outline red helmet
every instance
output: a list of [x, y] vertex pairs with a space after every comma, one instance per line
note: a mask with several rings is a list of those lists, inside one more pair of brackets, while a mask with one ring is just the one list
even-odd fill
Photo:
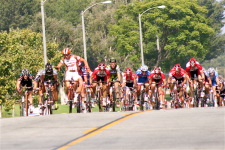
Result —
[[132, 73], [132, 69], [130, 68], [126, 68], [125, 71], [126, 74], [131, 74]]
[[62, 52], [63, 55], [67, 55], [71, 53], [71, 49], [67, 48], [64, 48], [62, 51]]
[[195, 66], [196, 62], [196, 59], [192, 58], [188, 61], [190, 62], [190, 66], [193, 66], [191, 67]]
[[181, 65], [180, 64], [176, 64], [175, 63], [174, 68], [181, 68]]
[[156, 67], [154, 70], [154, 73], [159, 74], [161, 73], [161, 68], [160, 67]]
[[181, 65], [180, 64], [176, 64], [174, 65], [175, 71], [181, 71]]
[[98, 69], [101, 70], [102, 70], [106, 69], [106, 65], [103, 63], [99, 63], [98, 65]]

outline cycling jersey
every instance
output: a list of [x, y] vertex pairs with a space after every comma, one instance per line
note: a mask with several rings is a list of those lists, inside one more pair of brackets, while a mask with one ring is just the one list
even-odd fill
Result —
[[[34, 78], [31, 74], [29, 74], [27, 79], [26, 80], [22, 74], [19, 75], [19, 80], [22, 87], [26, 87], [24, 86], [28, 87], [32, 87], [32, 82]], [[31, 88], [29, 89], [27, 90], [34, 90]]]
[[85, 78], [86, 76], [88, 80], [86, 84], [89, 85], [90, 85], [90, 80], [89, 80], [91, 76], [92, 72], [90, 70], [89, 72], [87, 71], [85, 66], [81, 66], [78, 68], [80, 68], [78, 72], [79, 72], [79, 74], [82, 78], [85, 83], [84, 77]]
[[66, 65], [66, 71], [73, 71], [77, 72], [78, 70], [77, 71], [79, 60], [81, 57], [80, 56], [72, 55], [68, 58], [70, 59], [64, 58], [62, 58], [60, 62]]
[[156, 82], [157, 83], [162, 84], [162, 83], [165, 78], [165, 74], [161, 72], [162, 73], [157, 74], [155, 73], [151, 73], [151, 76], [150, 74], [149, 79], [151, 79], [151, 80]]
[[182, 83], [184, 80], [186, 73], [186, 72], [183, 68], [179, 68], [182, 70], [180, 72], [176, 72], [176, 69], [174, 68], [172, 69], [171, 69], [169, 73], [169, 77], [171, 77], [177, 81], [178, 81], [178, 84]]
[[213, 74], [212, 76], [208, 74], [211, 80], [212, 84], [212, 86], [216, 86], [217, 84], [216, 79], [218, 76], [218, 72], [214, 72], [214, 76]]
[[109, 65], [105, 68], [110, 71], [110, 81], [117, 81], [118, 79], [117, 73], [120, 73], [120, 69], [119, 65], [115, 65], [117, 66], [114, 68], [113, 68]]
[[53, 71], [53, 73], [48, 73], [44, 70], [42, 74], [43, 76], [44, 74], [45, 79], [44, 77], [44, 81], [50, 81], [48, 80], [55, 81], [54, 75], [55, 76], [57, 76], [57, 72], [54, 68]]
[[102, 81], [106, 82], [109, 77], [110, 79], [110, 71], [106, 69], [104, 70], [99, 70], [97, 67], [92, 74], [93, 75], [91, 75], [94, 80], [99, 81], [101, 80]]
[[190, 63], [189, 61], [186, 65], [186, 71], [188, 75], [192, 80], [198, 77], [198, 75], [201, 75], [202, 67], [197, 61], [194, 67], [191, 67]]
[[143, 74], [142, 70], [139, 68], [136, 72], [138, 83], [145, 83], [149, 81], [148, 78], [150, 76], [151, 72], [149, 71], [146, 72], [146, 74]]
[[129, 87], [133, 87], [134, 81], [135, 79], [136, 81], [136, 74], [132, 72], [130, 75], [127, 75], [125, 72], [123, 75], [123, 83], [126, 83], [126, 86]]

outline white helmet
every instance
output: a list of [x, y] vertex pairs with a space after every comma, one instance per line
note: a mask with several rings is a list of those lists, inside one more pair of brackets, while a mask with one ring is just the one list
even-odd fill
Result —
[[210, 73], [215, 73], [215, 69], [212, 67], [211, 66], [208, 70], [209, 73], [212, 74]]
[[144, 66], [141, 66], [141, 70], [144, 71], [148, 71], [148, 67], [146, 65], [142, 65]]

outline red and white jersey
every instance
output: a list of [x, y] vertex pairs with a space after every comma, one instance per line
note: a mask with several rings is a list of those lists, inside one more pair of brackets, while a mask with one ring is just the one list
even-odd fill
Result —
[[165, 74], [161, 72], [162, 73], [157, 74], [153, 72], [150, 74], [149, 80], [156, 81], [154, 82], [162, 83], [163, 80], [166, 79]]
[[78, 64], [79, 60], [81, 57], [80, 56], [72, 55], [68, 58], [70, 59], [62, 58], [60, 62], [66, 65], [66, 71], [73, 71], [77, 72], [78, 70]]
[[179, 68], [182, 70], [180, 72], [176, 72], [175, 69], [176, 68], [172, 68], [169, 73], [170, 78], [171, 77], [175, 77], [176, 79], [180, 79], [185, 77], [186, 73], [186, 72], [183, 68]]
[[190, 75], [191, 77], [191, 74], [190, 72], [194, 71], [192, 72], [197, 72], [198, 75], [200, 75], [202, 70], [202, 67], [197, 61], [194, 67], [191, 67], [190, 63], [189, 61], [186, 65], [186, 71], [189, 77]]
[[130, 75], [127, 75], [125, 72], [123, 75], [123, 82], [126, 83], [133, 83], [136, 78], [137, 75], [136, 74], [132, 72]]
[[102, 70], [101, 70], [97, 68], [96, 68], [92, 74], [91, 77], [92, 75], [93, 79], [97, 79], [99, 77], [103, 78], [104, 77], [106, 81], [109, 77], [110, 79], [110, 71], [106, 69]]

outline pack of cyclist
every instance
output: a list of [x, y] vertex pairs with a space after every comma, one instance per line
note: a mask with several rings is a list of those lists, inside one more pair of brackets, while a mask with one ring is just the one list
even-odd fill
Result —
[[[132, 91], [132, 104], [137, 108], [142, 105], [141, 101], [143, 92], [145, 93], [144, 101], [154, 108], [155, 99], [154, 92], [159, 92], [157, 97], [160, 104], [160, 108], [170, 107], [167, 100], [165, 100], [165, 92], [168, 87], [171, 99], [176, 109], [178, 106], [182, 108], [187, 107], [199, 107], [201, 102], [206, 104], [202, 106], [224, 106], [225, 88], [224, 86], [225, 82], [221, 77], [219, 77], [217, 72], [213, 67], [206, 70], [201, 66], [199, 62], [192, 58], [186, 63], [186, 68], [182, 68], [180, 64], [175, 64], [169, 72], [168, 79], [166, 79], [166, 76], [163, 72], [160, 67], [156, 67], [150, 71], [147, 65], [142, 65], [135, 73], [131, 68], [127, 68], [122, 72], [115, 58], [110, 58], [109, 65], [100, 62], [93, 72], [90, 70], [88, 62], [83, 58], [79, 56], [71, 54], [71, 49], [66, 48], [62, 50], [63, 57], [55, 68], [49, 63], [46, 64], [44, 69], [40, 69], [35, 77], [32, 76], [27, 69], [23, 69], [17, 81], [17, 91], [21, 94], [23, 87], [30, 87], [28, 90], [28, 99], [31, 107], [30, 111], [32, 114], [33, 106], [33, 102], [32, 97], [33, 91], [39, 95], [39, 107], [43, 106], [43, 96], [46, 91], [46, 86], [49, 81], [52, 81], [51, 88], [53, 95], [54, 106], [55, 106], [57, 110], [58, 90], [59, 83], [56, 69], [60, 70], [60, 68], [64, 65], [66, 69], [64, 80], [65, 93], [68, 97], [69, 92], [68, 91], [71, 81], [75, 81], [73, 87], [76, 94], [80, 94], [83, 108], [81, 109], [86, 109], [86, 89], [88, 86], [91, 90], [91, 100], [92, 107], [95, 107], [96, 101], [96, 87], [101, 86], [102, 99], [101, 100], [102, 107], [105, 107], [113, 101], [117, 104], [117, 107], [122, 107], [128, 100], [128, 92]], [[198, 100], [200, 93], [204, 92], [203, 100]], [[115, 99], [112, 99], [114, 90], [115, 94]], [[74, 103], [76, 103], [78, 99], [74, 98]], [[213, 105], [208, 104], [211, 99]], [[179, 102], [179, 106], [175, 104]], [[196, 104], [197, 101], [198, 106]]]

